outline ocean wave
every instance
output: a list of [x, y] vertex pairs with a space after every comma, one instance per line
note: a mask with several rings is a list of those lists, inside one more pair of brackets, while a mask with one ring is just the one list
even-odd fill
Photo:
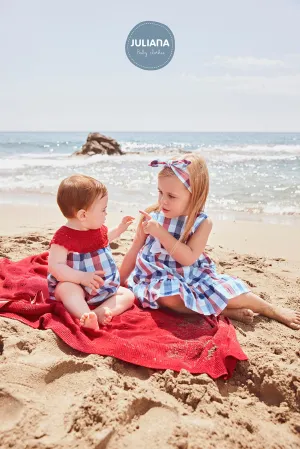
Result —
[[221, 161], [225, 163], [229, 164], [237, 162], [243, 163], [244, 162], [257, 162], [286, 161], [293, 161], [300, 160], [300, 153], [296, 155], [292, 153], [280, 154], [249, 154], [227, 153], [224, 157], [224, 153], [216, 152], [205, 153], [205, 150], [198, 153], [200, 153], [204, 156], [208, 163], [210, 161], [216, 162]]
[[43, 140], [38, 142], [34, 141], [27, 140], [29, 141], [0, 141], [0, 151], [6, 149], [10, 151], [15, 149], [17, 151], [22, 151], [22, 147], [26, 149], [30, 148], [32, 152], [35, 152], [36, 150], [43, 149], [47, 150], [49, 148], [59, 148], [57, 149], [66, 148], [72, 148], [73, 146], [80, 147], [85, 143], [83, 142], [59, 141], [45, 141]]
[[116, 165], [124, 163], [124, 159], [125, 157], [127, 162], [134, 161], [149, 161], [152, 159], [146, 154], [140, 154], [137, 160], [137, 156], [128, 154], [124, 156], [118, 155], [111, 156], [105, 155], [83, 156], [73, 156], [69, 154], [67, 155], [60, 155], [56, 157], [34, 157], [36, 156], [22, 158], [22, 156], [5, 158], [1, 160], [1, 170], [7, 170], [18, 169], [26, 167], [32, 167], [30, 168], [39, 167], [85, 167], [91, 165], [91, 166], [99, 163], [108, 162], [116, 164]]
[[[127, 153], [123, 156], [119, 155], [110, 156], [106, 155], [82, 156], [72, 156], [73, 152], [65, 153], [60, 153], [56, 152], [50, 153], [39, 153], [33, 154], [28, 152], [24, 153], [11, 155], [0, 158], [1, 171], [6, 170], [20, 169], [24, 167], [54, 167], [84, 167], [100, 163], [107, 162], [116, 164], [132, 162], [148, 162], [155, 157], [161, 160], [166, 160], [172, 157], [177, 153], [182, 154], [178, 149], [168, 149], [168, 151], [158, 151], [156, 150], [150, 153]], [[252, 162], [257, 163], [262, 162], [291, 161], [300, 162], [300, 153], [296, 155], [288, 153], [284, 154], [274, 153], [276, 154], [247, 154], [227, 153], [225, 158], [223, 153], [211, 149], [208, 153], [205, 148], [198, 152], [204, 156], [208, 163], [222, 163], [227, 164]]]
[[212, 202], [208, 201], [208, 206], [211, 210], [233, 212], [244, 212], [253, 215], [268, 215], [291, 216], [300, 216], [300, 205], [276, 203], [259, 204], [251, 205], [247, 204], [247, 200], [245, 197], [245, 203], [238, 201], [233, 200], [231, 201], [223, 201], [223, 200]]
[[50, 195], [56, 195], [57, 189], [57, 181], [54, 181], [52, 185], [50, 183], [46, 184], [41, 181], [39, 182], [32, 182], [30, 185], [29, 181], [26, 185], [5, 185], [7, 186], [0, 185], [0, 192], [4, 194], [19, 195], [27, 194]]
[[[5, 194], [16, 198], [20, 195], [48, 195], [55, 197], [59, 183], [65, 177], [75, 173], [84, 173], [101, 180], [107, 187], [110, 194], [110, 200], [114, 198], [118, 201], [138, 203], [142, 206], [155, 202], [157, 195], [157, 170], [144, 169], [140, 167], [130, 168], [120, 162], [119, 169], [116, 173], [115, 165], [103, 167], [98, 163], [98, 167], [88, 166], [83, 169], [77, 167], [59, 168], [47, 172], [39, 169], [33, 169], [20, 170], [17, 175], [15, 170], [3, 176], [0, 169], [0, 202]], [[299, 182], [295, 179], [288, 177], [279, 180], [276, 176], [266, 184], [264, 178], [260, 181], [256, 180], [249, 184], [247, 176], [236, 182], [236, 178], [227, 172], [219, 173], [224, 182], [216, 183], [213, 178], [207, 207], [218, 210], [237, 212], [244, 212], [254, 215], [260, 214], [281, 215], [298, 215], [300, 210]], [[258, 182], [258, 186], [253, 185]]]
[[[151, 138], [156, 141], [128, 140], [117, 139], [123, 151], [128, 152], [148, 152], [160, 150], [184, 150], [188, 151], [192, 150], [203, 151], [216, 151], [228, 153], [232, 152], [251, 153], [259, 153], [263, 152], [270, 153], [291, 153], [295, 154], [300, 153], [300, 148], [299, 137], [296, 143], [292, 142], [288, 144], [270, 143], [227, 143], [223, 142], [217, 143], [210, 143], [203, 141], [201, 143], [201, 137], [191, 142], [187, 141], [181, 141], [170, 139], [160, 139], [159, 133]], [[49, 149], [60, 151], [69, 151], [80, 148], [86, 142], [86, 136], [81, 139], [54, 139], [50, 140], [46, 138], [20, 140], [16, 139], [0, 140], [0, 153], [7, 151], [12, 152], [14, 149], [19, 155], [24, 147], [24, 152], [28, 151], [35, 153], [41, 150], [49, 151]]]
[[[246, 213], [254, 216], [259, 215], [271, 216], [292, 217], [300, 217], [300, 205], [276, 203], [268, 204], [247, 204], [247, 199], [245, 196], [245, 203], [233, 200], [231, 201], [209, 201], [206, 208], [210, 211], [233, 213]], [[0, 203], [9, 203], [16, 204], [22, 197], [22, 203], [26, 203], [30, 204], [40, 198], [39, 203], [43, 205], [43, 201], [49, 201], [49, 198], [55, 199], [57, 188], [57, 183], [52, 186], [40, 184], [25, 187], [0, 187], [1, 196]], [[141, 196], [137, 198], [137, 190], [134, 188], [129, 191], [122, 194], [114, 195], [111, 191], [109, 205], [112, 207], [117, 204], [121, 205], [123, 209], [135, 207], [140, 208], [145, 206], [145, 202]], [[147, 195], [148, 201], [146, 206], [156, 201], [156, 195], [152, 194]]]
[[128, 152], [136, 151], [141, 152], [148, 151], [167, 150], [174, 151], [184, 149], [188, 149], [193, 148], [192, 143], [171, 141], [167, 143], [154, 143], [140, 142], [124, 141], [120, 141], [121, 149]]
[[9, 159], [7, 160], [26, 159], [34, 160], [39, 159], [64, 159], [71, 156], [72, 152], [67, 153], [57, 152], [53, 149], [50, 149], [49, 151], [42, 153], [34, 153], [30, 152], [26, 153], [14, 154], [3, 157], [2, 160]]
[[197, 151], [216, 151], [229, 153], [231, 152], [250, 153], [254, 152], [259, 153], [267, 153], [271, 152], [282, 153], [282, 152], [290, 154], [300, 154], [300, 144], [292, 144], [288, 145], [278, 144], [244, 144], [242, 145], [217, 145], [201, 146], [197, 147]]
[[120, 203], [138, 204], [143, 207], [157, 199], [157, 170], [147, 166], [152, 159], [167, 160], [176, 155], [180, 157], [187, 152], [196, 152], [203, 155], [208, 164], [211, 181], [211, 189], [207, 206], [212, 210], [237, 213], [245, 212], [254, 216], [260, 214], [282, 216], [295, 216], [300, 214], [300, 186], [299, 182], [300, 162], [300, 132], [292, 142], [293, 136], [248, 136], [242, 135], [233, 137], [220, 134], [211, 136], [182, 133], [128, 133], [112, 135], [120, 143], [125, 155], [108, 156], [96, 155], [89, 157], [77, 157], [71, 155], [86, 141], [87, 133], [39, 133], [13, 135], [0, 133], [0, 202], [5, 198], [23, 198], [22, 201], [40, 196], [46, 201], [47, 194], [53, 201], [60, 180], [74, 173], [83, 173], [102, 180], [107, 186], [110, 193], [110, 200]]

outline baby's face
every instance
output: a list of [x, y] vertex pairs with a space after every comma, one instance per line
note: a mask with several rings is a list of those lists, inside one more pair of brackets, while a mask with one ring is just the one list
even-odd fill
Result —
[[98, 197], [91, 206], [86, 212], [86, 217], [85, 224], [88, 229], [97, 229], [101, 227], [105, 222], [107, 213], [107, 209], [108, 197], [107, 195], [103, 197], [102, 198]]
[[191, 195], [187, 188], [183, 184], [175, 175], [174, 176], [160, 177], [158, 179], [158, 189], [159, 195], [158, 200], [160, 209], [167, 218], [173, 218], [177, 217], [181, 215], [187, 215], [187, 213]]

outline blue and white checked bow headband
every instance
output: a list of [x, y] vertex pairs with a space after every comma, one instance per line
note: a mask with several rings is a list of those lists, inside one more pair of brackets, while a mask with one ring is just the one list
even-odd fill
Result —
[[192, 192], [190, 184], [190, 180], [189, 173], [187, 169], [187, 167], [191, 162], [192, 161], [184, 160], [171, 160], [166, 162], [162, 161], [154, 160], [148, 164], [150, 165], [148, 166], [157, 167], [160, 165], [164, 165], [172, 169], [173, 172], [189, 191]]

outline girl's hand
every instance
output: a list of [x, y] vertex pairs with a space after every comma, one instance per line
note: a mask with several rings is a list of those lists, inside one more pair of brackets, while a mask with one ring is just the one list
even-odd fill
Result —
[[94, 294], [104, 283], [104, 281], [101, 277], [104, 273], [104, 271], [98, 270], [97, 271], [91, 272], [82, 272], [81, 275], [81, 284], [92, 289]]
[[162, 228], [162, 226], [156, 221], [146, 212], [141, 210], [138, 211], [145, 217], [145, 218], [143, 222], [142, 221], [142, 226], [145, 234], [149, 234], [155, 237], [159, 238]]
[[130, 216], [124, 216], [122, 220], [118, 227], [120, 229], [121, 233], [125, 232], [128, 228], [133, 222], [135, 219], [134, 217]]

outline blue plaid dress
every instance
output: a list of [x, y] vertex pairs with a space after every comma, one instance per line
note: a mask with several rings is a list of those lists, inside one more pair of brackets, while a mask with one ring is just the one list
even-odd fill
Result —
[[[186, 307], [203, 315], [219, 315], [227, 305], [228, 300], [241, 294], [249, 292], [249, 288], [240, 280], [234, 277], [217, 273], [215, 265], [206, 253], [202, 253], [198, 260], [191, 266], [184, 266], [177, 262], [161, 245], [159, 240], [149, 235], [138, 254], [135, 268], [128, 280], [128, 286], [139, 300], [144, 308], [149, 307], [155, 309], [159, 307], [157, 300], [162, 297], [180, 295]], [[187, 219], [184, 215], [171, 219], [165, 217], [162, 212], [153, 212], [149, 214], [178, 240], [183, 233]], [[190, 237], [207, 217], [206, 213], [199, 213], [191, 230]]]
[[[112, 255], [107, 236], [107, 229], [104, 225], [99, 229], [95, 230], [81, 231], [68, 228], [64, 226], [55, 233], [50, 245], [54, 243], [65, 247], [69, 251], [67, 257], [67, 265], [76, 270], [88, 272], [103, 270], [105, 275], [100, 275], [104, 281], [104, 285], [99, 288], [96, 295], [91, 295], [92, 289], [81, 285], [85, 292], [85, 298], [88, 304], [96, 304], [100, 303], [116, 293], [120, 285], [120, 278], [118, 270]], [[55, 300], [55, 289], [59, 281], [49, 272], [47, 277], [48, 283], [49, 299]], [[83, 249], [82, 253], [79, 248]]]

